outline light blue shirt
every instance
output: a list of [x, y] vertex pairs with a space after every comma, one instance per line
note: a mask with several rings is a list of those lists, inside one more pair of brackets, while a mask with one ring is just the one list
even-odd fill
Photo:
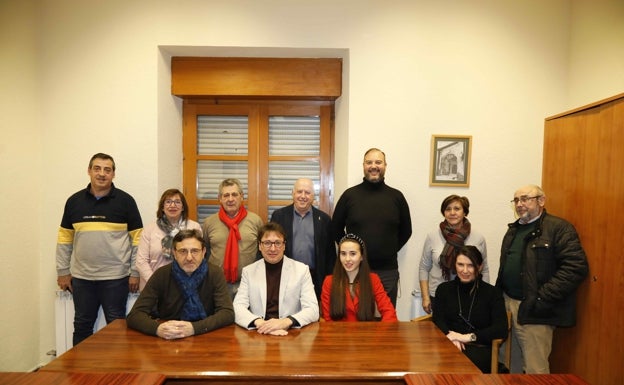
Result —
[[294, 212], [293, 219], [293, 230], [292, 249], [293, 255], [288, 256], [307, 265], [312, 269], [315, 269], [315, 257], [314, 232], [313, 213], [311, 208], [302, 216], [293, 208]]

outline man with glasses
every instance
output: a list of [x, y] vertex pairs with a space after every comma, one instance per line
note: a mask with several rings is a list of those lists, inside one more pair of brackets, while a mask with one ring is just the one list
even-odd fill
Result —
[[278, 223], [270, 222], [260, 228], [258, 235], [258, 242], [263, 258], [248, 266], [243, 269], [240, 286], [234, 300], [235, 321], [238, 325], [247, 329], [256, 329], [259, 334], [285, 335], [290, 327], [302, 327], [319, 319], [319, 307], [309, 269], [307, 265], [284, 256], [284, 252], [286, 241], [284, 229]]
[[139, 274], [135, 266], [136, 253], [142, 228], [142, 220], [135, 201], [129, 194], [115, 187], [113, 180], [115, 176], [115, 162], [109, 154], [97, 153], [91, 157], [88, 167], [90, 182], [86, 188], [77, 192], [67, 199], [58, 233], [56, 253], [57, 283], [61, 290], [67, 290], [72, 293], [75, 312], [73, 340], [74, 346], [93, 334], [93, 329], [101, 305], [107, 323], [126, 317], [126, 306], [129, 292], [137, 292], [139, 285]]
[[172, 245], [174, 259], [171, 263], [156, 270], [145, 286], [127, 318], [127, 327], [169, 340], [183, 338], [208, 332], [232, 323], [234, 319], [232, 302], [222, 269], [209, 262], [204, 256], [206, 251], [201, 231], [192, 229], [186, 229], [178, 232], [173, 238]]
[[[570, 327], [575, 325], [575, 292], [588, 273], [588, 262], [577, 233], [573, 225], [565, 220], [547, 213], [544, 207], [546, 199], [544, 191], [537, 185], [527, 185], [517, 190], [511, 202], [519, 219], [510, 225], [502, 241], [500, 265], [496, 286], [503, 290], [507, 310], [512, 313], [513, 346], [519, 347], [519, 351], [512, 352], [512, 372], [539, 373], [550, 373], [549, 358], [552, 345], [552, 338], [555, 327]], [[521, 363], [522, 367], [516, 366]]]
[[240, 280], [242, 269], [256, 260], [258, 252], [257, 240], [258, 229], [263, 225], [262, 219], [256, 214], [246, 210], [243, 204], [244, 196], [241, 182], [237, 179], [225, 179], [220, 184], [218, 190], [218, 197], [221, 206], [218, 212], [206, 218], [202, 226], [203, 235], [210, 254], [209, 261], [223, 268], [232, 299], [236, 293]]

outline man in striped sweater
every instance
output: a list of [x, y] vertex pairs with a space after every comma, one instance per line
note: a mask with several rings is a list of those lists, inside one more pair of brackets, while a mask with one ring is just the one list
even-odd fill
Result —
[[56, 252], [57, 282], [60, 288], [72, 292], [75, 311], [74, 323], [73, 346], [91, 335], [101, 305], [108, 324], [117, 318], [125, 318], [128, 293], [138, 291], [139, 275], [135, 267], [135, 259], [142, 226], [142, 221], [135, 200], [127, 193], [116, 188], [112, 182], [115, 175], [115, 162], [109, 154], [97, 153], [91, 158], [88, 168], [88, 174], [91, 180], [88, 186], [69, 197], [66, 203], [58, 235]]

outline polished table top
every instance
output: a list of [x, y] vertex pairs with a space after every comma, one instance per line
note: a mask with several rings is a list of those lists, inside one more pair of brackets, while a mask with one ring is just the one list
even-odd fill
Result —
[[542, 375], [536, 374], [531, 375], [521, 374], [445, 374], [409, 374], [404, 377], [408, 385], [590, 385], [579, 377], [571, 374], [546, 374]]
[[124, 320], [117, 320], [43, 367], [43, 371], [87, 372], [91, 371], [142, 372], [156, 372], [165, 374], [169, 378], [222, 378], [233, 376], [244, 378], [274, 378], [283, 380], [320, 379], [392, 379], [404, 381], [403, 376], [408, 373], [481, 373], [431, 322], [398, 322], [394, 323], [370, 322], [349, 323], [345, 322], [322, 322], [309, 325], [301, 329], [291, 329], [286, 337], [263, 335], [232, 325], [209, 333], [180, 340], [168, 341], [128, 329]]
[[165, 376], [157, 373], [75, 373], [53, 372], [40, 372], [0, 372], [0, 385], [82, 385], [86, 384], [91, 385], [162, 385], [165, 381]]

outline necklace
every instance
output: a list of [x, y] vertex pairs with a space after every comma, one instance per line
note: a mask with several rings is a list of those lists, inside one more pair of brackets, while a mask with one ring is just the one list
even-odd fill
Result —
[[467, 324], [471, 331], [472, 330], [476, 330], [476, 328], [470, 323], [471, 314], [473, 307], [478, 287], [476, 280], [470, 292], [472, 292], [472, 298], [470, 304], [470, 306], [468, 312], [468, 318], [464, 317], [462, 310], [462, 306], [460, 297], [460, 293], [459, 288], [460, 284], [458, 282], [457, 289], [457, 296], [459, 308], [459, 317]]
[[356, 295], [356, 290], [355, 286], [357, 283], [357, 281], [353, 281], [355, 282], [348, 282], [348, 290], [351, 297], [352, 298], [354, 298]]

